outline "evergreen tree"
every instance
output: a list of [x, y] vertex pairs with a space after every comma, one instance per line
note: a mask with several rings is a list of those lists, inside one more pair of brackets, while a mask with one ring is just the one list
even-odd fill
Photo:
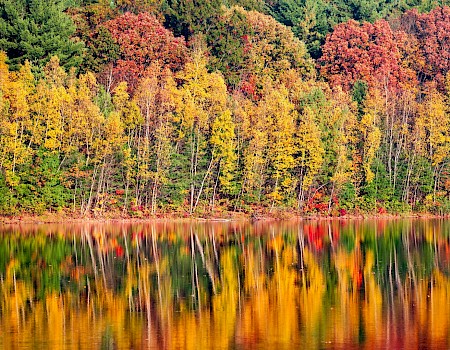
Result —
[[65, 7], [64, 1], [58, 0], [0, 0], [0, 50], [7, 52], [10, 68], [15, 70], [28, 59], [34, 66], [43, 67], [55, 54], [59, 57], [62, 65], [66, 68], [77, 66], [81, 63], [83, 43], [71, 41], [71, 37], [75, 31], [75, 27], [72, 21], [64, 12]]

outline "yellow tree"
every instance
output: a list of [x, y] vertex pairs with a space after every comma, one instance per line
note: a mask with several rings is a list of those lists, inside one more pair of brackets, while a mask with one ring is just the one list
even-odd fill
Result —
[[146, 76], [141, 80], [136, 92], [135, 97], [136, 102], [140, 108], [143, 119], [143, 127], [139, 134], [136, 147], [140, 161], [139, 167], [145, 168], [148, 173], [149, 179], [151, 183], [148, 185], [151, 189], [150, 194], [151, 212], [155, 213], [157, 206], [157, 201], [162, 186], [168, 183], [168, 177], [171, 163], [171, 159], [174, 149], [174, 116], [175, 104], [174, 97], [172, 93], [175, 89], [175, 82], [169, 69], [162, 69], [157, 62], [150, 65], [146, 72]]
[[271, 172], [272, 188], [269, 196], [272, 200], [272, 206], [286, 199], [295, 187], [295, 182], [292, 176], [291, 172], [294, 167], [294, 156], [296, 149], [294, 140], [295, 122], [297, 115], [293, 104], [289, 101], [288, 90], [283, 86], [276, 88], [269, 88], [259, 106], [260, 114], [266, 115], [268, 134], [268, 144], [267, 155]]
[[422, 133], [424, 134], [426, 146], [425, 145], [426, 156], [430, 161], [433, 167], [434, 186], [433, 191], [435, 197], [445, 165], [449, 158], [450, 150], [450, 113], [448, 112], [446, 102], [444, 96], [436, 90], [432, 90], [427, 97], [424, 103], [420, 105], [418, 123], [422, 124]]
[[105, 123], [105, 119], [99, 108], [94, 102], [97, 89], [97, 84], [94, 74], [87, 73], [72, 81], [68, 86], [67, 90], [68, 96], [64, 109], [67, 121], [64, 132], [64, 142], [62, 148], [67, 154], [71, 154], [75, 158], [68, 170], [67, 176], [69, 180], [74, 182], [73, 198], [74, 210], [77, 203], [82, 213], [87, 213], [92, 207], [98, 187], [103, 155], [105, 151], [104, 144], [101, 140], [104, 133]]
[[67, 75], [63, 69], [59, 64], [59, 59], [55, 56], [49, 61], [44, 69], [45, 74], [44, 79], [40, 80], [36, 89], [36, 97], [32, 106], [34, 118], [34, 122], [32, 126], [32, 138], [33, 144], [46, 149], [50, 151], [61, 150], [64, 137], [63, 133], [65, 125], [64, 124], [68, 122], [63, 109], [69, 98], [65, 85], [67, 77]]
[[[99, 115], [100, 124], [92, 143], [93, 155], [92, 161], [93, 169], [93, 174], [89, 198], [95, 212], [103, 212], [109, 190], [114, 186], [118, 186], [113, 182], [116, 171], [119, 166], [118, 159], [122, 156], [126, 156], [123, 151], [127, 141], [125, 130], [131, 128], [139, 119], [139, 110], [136, 105], [132, 102], [130, 97], [126, 91], [127, 87], [125, 83], [120, 83], [113, 92], [113, 102], [114, 110], [107, 115], [102, 115], [97, 106], [96, 111]], [[92, 88], [94, 94], [96, 90], [96, 83]], [[95, 187], [95, 197], [91, 195]], [[91, 207], [88, 204], [87, 208]]]
[[354, 171], [351, 159], [352, 153], [355, 148], [357, 123], [356, 116], [352, 111], [351, 104], [349, 100], [349, 96], [339, 89], [335, 89], [331, 98], [331, 107], [326, 120], [327, 128], [333, 130], [333, 134], [327, 146], [331, 148], [335, 158], [333, 164], [332, 174], [330, 179], [332, 186], [329, 207], [331, 210], [331, 205], [335, 191], [339, 192], [344, 184], [351, 182]]
[[15, 187], [20, 183], [20, 178], [16, 171], [18, 166], [22, 165], [27, 163], [32, 155], [33, 151], [29, 146], [30, 136], [29, 130], [32, 124], [30, 106], [32, 101], [35, 85], [34, 78], [31, 72], [31, 66], [27, 61], [18, 72], [9, 73], [5, 65], [5, 56], [0, 57], [1, 81], [2, 111], [1, 116], [2, 120], [2, 129], [5, 131], [0, 135], [2, 148], [1, 152], [2, 156], [0, 167], [4, 169], [6, 183], [11, 188]]
[[330, 210], [343, 185], [349, 182], [352, 176], [351, 161], [351, 153], [354, 146], [354, 138], [356, 119], [352, 111], [352, 104], [350, 96], [339, 88], [331, 89], [325, 82], [317, 82], [313, 80], [304, 81], [292, 70], [288, 70], [281, 77], [281, 81], [288, 87], [290, 94], [290, 99], [295, 106], [300, 115], [296, 123], [296, 175], [299, 179], [297, 196], [298, 202], [298, 208], [302, 208], [305, 200], [320, 193], [329, 195], [328, 210]]
[[365, 178], [365, 183], [371, 183], [375, 176], [371, 168], [371, 167], [376, 155], [376, 153], [380, 145], [381, 137], [381, 133], [380, 129], [376, 125], [376, 121], [374, 116], [370, 114], [364, 114], [359, 124], [360, 130], [361, 139], [363, 143], [362, 150], [362, 167]]
[[0, 169], [3, 171], [6, 165], [5, 162], [6, 161], [9, 147], [8, 146], [9, 140], [8, 136], [9, 132], [9, 118], [8, 111], [9, 107], [8, 96], [8, 91], [10, 83], [10, 75], [8, 67], [6, 63], [7, 58], [5, 53], [0, 51]]
[[[6, 91], [7, 85], [8, 87], [10, 77], [9, 76], [9, 71], [8, 66], [6, 63], [7, 56], [4, 52], [0, 51], [0, 111], [4, 112], [3, 111], [4, 106], [5, 108], [6, 98], [4, 95]], [[4, 113], [3, 112], [0, 116], [4, 117]]]
[[268, 160], [266, 155], [268, 143], [267, 115], [261, 112], [257, 105], [252, 101], [242, 95], [235, 95], [233, 98], [234, 105], [233, 112], [237, 121], [236, 126], [238, 155], [241, 159], [238, 163], [242, 163], [243, 173], [241, 183], [241, 191], [239, 197], [244, 196], [244, 200], [251, 203], [256, 202], [260, 202], [265, 182], [267, 176], [266, 171]]
[[[159, 74], [155, 71], [156, 68], [154, 64], [150, 70], [151, 73], [142, 78], [135, 93], [134, 100], [141, 111], [142, 119], [142, 126], [135, 130], [134, 138], [136, 153], [136, 191], [138, 198], [137, 202], [141, 202], [140, 198], [145, 196], [145, 188], [150, 187], [149, 183], [152, 178], [151, 166], [152, 160], [152, 149], [154, 142], [153, 131], [158, 127], [159, 107], [158, 99], [159, 91], [158, 81], [160, 78]], [[156, 203], [152, 200], [151, 206], [153, 213]], [[156, 181], [154, 181], [153, 189], [155, 187]], [[129, 185], [127, 183], [127, 193]], [[160, 70], [159, 66], [157, 69]]]
[[[236, 161], [237, 157], [235, 151], [235, 126], [230, 111], [226, 110], [225, 112], [216, 117], [212, 124], [212, 128], [210, 142], [212, 149], [212, 159], [219, 163], [217, 174], [223, 192], [228, 193], [233, 192], [233, 186], [232, 182], [236, 166]], [[214, 204], [215, 195], [217, 184], [217, 180], [212, 198]]]
[[[125, 184], [125, 194], [124, 209], [127, 207], [130, 186], [134, 181], [136, 188], [134, 201], [140, 206], [142, 196], [140, 182], [148, 178], [148, 162], [145, 160], [141, 162], [139, 158], [140, 154], [135, 155], [133, 151], [139, 133], [139, 129], [143, 123], [141, 112], [135, 100], [132, 100], [127, 91], [127, 83], [121, 81], [113, 91], [113, 103], [114, 109], [110, 116], [108, 116], [108, 120], [115, 123], [117, 127], [122, 128], [121, 132], [124, 135], [115, 135], [120, 138], [120, 144], [124, 147], [120, 150], [123, 157], [122, 167], [123, 166]], [[145, 153], [143, 159], [147, 158]]]
[[321, 140], [321, 132], [312, 110], [307, 106], [300, 117], [296, 133], [297, 153], [296, 162], [299, 170], [300, 186], [299, 185], [298, 204], [299, 208], [302, 208], [305, 198], [305, 193], [313, 183], [315, 176], [319, 173], [323, 160], [323, 156], [325, 152]]
[[207, 61], [202, 52], [194, 52], [194, 56], [192, 61], [186, 64], [185, 69], [176, 76], [183, 84], [175, 91], [176, 111], [176, 117], [175, 122], [179, 124], [177, 148], [184, 148], [190, 158], [189, 165], [189, 211], [191, 214], [195, 211], [203, 192], [205, 184], [212, 170], [214, 160], [211, 156], [208, 162], [206, 153], [207, 137], [212, 122], [215, 118], [224, 113], [227, 108], [226, 103], [227, 95], [225, 83], [222, 76], [218, 73], [209, 73], [206, 67]]

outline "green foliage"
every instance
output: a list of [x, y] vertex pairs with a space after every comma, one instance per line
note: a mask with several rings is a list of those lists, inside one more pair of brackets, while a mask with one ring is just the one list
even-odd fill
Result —
[[86, 71], [101, 72], [105, 67], [105, 66], [111, 63], [119, 57], [119, 46], [112, 37], [110, 32], [104, 27], [101, 26], [92, 33], [88, 33], [83, 37], [86, 43], [86, 49], [83, 62], [82, 69], [85, 73]]
[[184, 0], [164, 0], [162, 6], [163, 13], [165, 18], [165, 26], [171, 29], [176, 36], [184, 36], [185, 38], [189, 38], [194, 34], [203, 31], [213, 25], [216, 19], [221, 13], [221, 6], [222, 4], [220, 0], [204, 1], [194, 0], [196, 1]]
[[41, 149], [37, 153], [33, 159], [31, 164], [25, 164], [18, 169], [18, 174], [20, 179], [18, 184], [10, 189], [9, 199], [11, 208], [16, 211], [26, 211], [36, 213], [41, 213], [47, 210], [59, 210], [67, 206], [67, 201], [70, 197], [70, 192], [62, 183], [62, 175], [59, 168], [60, 160], [58, 154]]
[[176, 36], [183, 36], [188, 39], [196, 34], [202, 33], [208, 37], [219, 19], [223, 14], [225, 8], [230, 8], [234, 6], [240, 6], [248, 10], [264, 11], [265, 5], [263, 0], [213, 0], [209, 1], [195, 0], [163, 0], [161, 6], [161, 11], [165, 19], [165, 26], [173, 31]]
[[346, 210], [350, 210], [354, 209], [356, 197], [356, 190], [354, 186], [351, 182], [347, 182], [342, 185], [338, 194], [339, 204], [341, 208]]
[[309, 52], [314, 59], [321, 55], [321, 46], [325, 40], [325, 36], [329, 33], [336, 24], [346, 21], [350, 18], [347, 13], [340, 11], [341, 6], [332, 3], [324, 0], [312, 1], [314, 0], [281, 0], [272, 2], [269, 12], [276, 19], [280, 22], [292, 28], [293, 32], [298, 36], [300, 40], [304, 41], [307, 47]]
[[389, 202], [385, 203], [385, 208], [387, 212], [395, 214], [410, 213], [411, 211], [411, 206], [407, 203], [400, 201], [396, 199], [394, 199]]
[[317, 0], [278, 0], [272, 1], [266, 0], [268, 7], [268, 12], [279, 22], [291, 27], [296, 36], [306, 43], [309, 52], [313, 58], [317, 58], [321, 56], [321, 47], [325, 41], [327, 34], [331, 33], [336, 25], [352, 19], [362, 22], [374, 22], [380, 19], [387, 19], [398, 16], [407, 10], [413, 8], [418, 8], [422, 11], [428, 11], [437, 6], [442, 6], [446, 4], [440, 1], [424, 0], [403, 0], [396, 2], [388, 0], [353, 0], [347, 1], [341, 0], [337, 1]]
[[4, 174], [0, 173], [0, 213], [8, 214], [12, 214], [14, 209], [14, 205], [12, 203], [11, 193], [6, 183], [6, 180]]
[[27, 60], [36, 66], [42, 68], [52, 56], [57, 55], [60, 59], [63, 66], [67, 68], [79, 66], [82, 60], [83, 43], [73, 41], [70, 37], [76, 32], [72, 21], [64, 12], [64, 2], [59, 0], [0, 0], [0, 49], [7, 53], [11, 69], [16, 70]]
[[352, 91], [352, 99], [357, 103], [358, 107], [358, 115], [361, 117], [364, 111], [364, 105], [365, 101], [368, 91], [368, 87], [366, 82], [359, 80], [358, 79], [353, 86]]
[[166, 185], [163, 187], [162, 192], [163, 192], [162, 197], [163, 204], [168, 205], [173, 209], [183, 207], [184, 202], [188, 196], [190, 182], [189, 173], [189, 155], [181, 154], [173, 154], [171, 159], [172, 165], [172, 170], [169, 174], [169, 179]]
[[237, 11], [231, 11], [231, 15], [226, 17], [223, 15], [214, 23], [207, 38], [208, 44], [212, 57], [209, 63], [213, 69], [217, 69], [224, 73], [229, 86], [237, 87], [242, 79], [242, 73], [246, 67], [245, 60], [246, 51], [249, 50], [249, 36], [252, 30], [246, 18], [245, 13]]
[[96, 103], [102, 113], [106, 116], [108, 116], [113, 112], [114, 108], [111, 94], [107, 91], [103, 85], [100, 87], [96, 97]]
[[[441, 23], [450, 13], [447, 7], [423, 15], [416, 11], [409, 11], [397, 21], [375, 21], [394, 12], [391, 2], [357, 0], [346, 2], [287, 0], [267, 2], [267, 8], [259, 0], [221, 2], [122, 0], [113, 2], [29, 0], [0, 0], [0, 57], [0, 214], [38, 213], [70, 209], [83, 215], [116, 215], [121, 212], [140, 217], [171, 211], [193, 216], [228, 210], [264, 210], [335, 215], [353, 211], [376, 213], [416, 210], [447, 214], [450, 195], [449, 141], [450, 137], [449, 99], [444, 94], [448, 63], [425, 46], [429, 38], [437, 48], [447, 49], [438, 39], [445, 34], [445, 26], [436, 29], [435, 23]], [[87, 41], [83, 74], [68, 70], [81, 56], [81, 46], [70, 39], [75, 29], [64, 11], [67, 5], [79, 7], [68, 10], [77, 25], [77, 40]], [[187, 44], [161, 25], [164, 16], [168, 27], [190, 39]], [[303, 42], [293, 35], [304, 39], [310, 52], [321, 59], [314, 63]], [[425, 4], [400, 2], [401, 9]], [[426, 79], [420, 84], [414, 79], [426, 71]], [[354, 20], [338, 24], [350, 18], [375, 22], [358, 23]], [[279, 21], [257, 10], [272, 13]], [[330, 30], [324, 46], [319, 47]]]

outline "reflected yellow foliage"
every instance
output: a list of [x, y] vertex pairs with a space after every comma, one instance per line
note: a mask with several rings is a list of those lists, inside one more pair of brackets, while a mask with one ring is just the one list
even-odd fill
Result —
[[[0, 347], [7, 349], [23, 344], [25, 348], [80, 349], [106, 348], [123, 349], [231, 349], [289, 349], [300, 346], [310, 349], [327, 348], [420, 348], [447, 349], [449, 345], [450, 317], [450, 286], [448, 254], [448, 239], [440, 236], [437, 228], [420, 230], [420, 238], [391, 235], [387, 238], [372, 235], [380, 225], [367, 229], [361, 222], [353, 227], [353, 234], [345, 246], [339, 242], [341, 226], [318, 222], [308, 235], [302, 236], [308, 230], [295, 224], [284, 224], [278, 232], [272, 229], [265, 231], [255, 226], [248, 230], [238, 226], [222, 227], [198, 226], [194, 231], [190, 225], [141, 226], [136, 230], [82, 229], [79, 236], [69, 236], [68, 241], [83, 256], [62, 255], [58, 266], [51, 266], [37, 253], [30, 258], [51, 278], [50, 271], [57, 271], [61, 278], [55, 286], [39, 289], [44, 283], [44, 272], [36, 288], [24, 273], [26, 265], [19, 255], [11, 255], [0, 274]], [[28, 237], [36, 246], [45, 247], [50, 238], [34, 233]], [[13, 247], [21, 239], [19, 234], [10, 231], [8, 244]], [[51, 239], [59, 245], [65, 237], [55, 233]], [[427, 257], [420, 256], [432, 252], [429, 265], [424, 265]], [[124, 246], [123, 257], [117, 255], [118, 247]], [[412, 226], [398, 225], [403, 231]], [[32, 278], [38, 273], [33, 269]]]
[[300, 294], [300, 310], [302, 326], [305, 338], [305, 343], [317, 348], [320, 346], [319, 330], [323, 321], [323, 307], [324, 295], [326, 290], [325, 277], [312, 252], [305, 248], [303, 254], [307, 272], [303, 277]]
[[374, 251], [369, 251], [365, 258], [364, 275], [365, 297], [362, 307], [362, 314], [361, 316], [364, 322], [364, 328], [366, 332], [366, 340], [367, 344], [371, 344], [370, 346], [379, 342], [379, 335], [380, 331], [383, 327], [383, 302], [381, 290], [375, 279], [373, 271], [375, 263]]

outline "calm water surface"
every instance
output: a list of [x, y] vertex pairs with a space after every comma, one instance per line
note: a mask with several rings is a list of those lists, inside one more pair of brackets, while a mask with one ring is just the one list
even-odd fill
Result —
[[183, 224], [169, 223], [139, 224], [0, 226], [0, 349], [355, 349], [450, 349], [450, 220], [395, 220], [390, 221], [311, 221], [268, 224], [218, 223]]

